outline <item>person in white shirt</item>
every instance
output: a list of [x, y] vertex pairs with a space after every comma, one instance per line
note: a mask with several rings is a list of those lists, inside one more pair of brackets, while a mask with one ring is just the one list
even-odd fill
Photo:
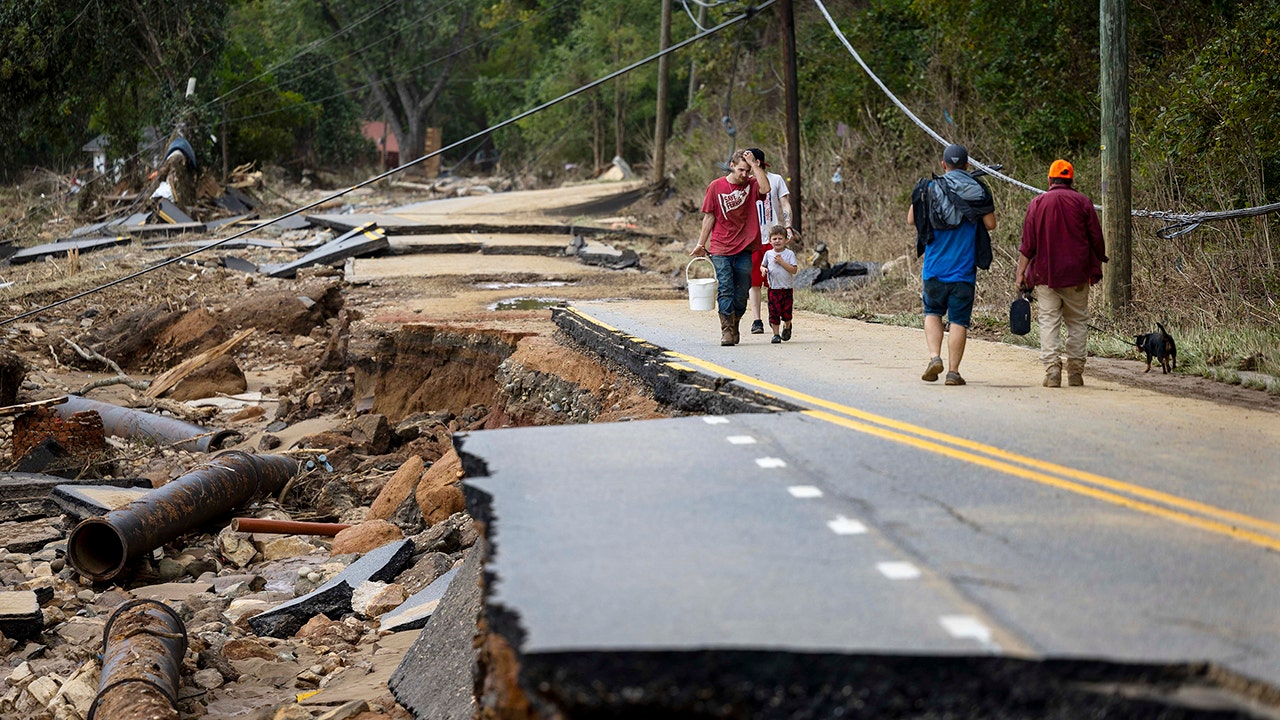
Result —
[[[791, 219], [792, 211], [789, 198], [789, 192], [784, 178], [776, 173], [769, 172], [764, 152], [757, 148], [750, 148], [744, 151], [753, 155], [760, 165], [765, 168], [769, 183], [768, 198], [762, 197], [756, 204], [761, 240], [754, 259], [753, 268], [757, 268], [770, 244], [768, 237], [771, 228], [776, 225], [781, 225], [786, 231], [788, 239], [794, 239], [794, 233], [791, 228]], [[753, 315], [753, 321], [750, 331], [753, 335], [764, 333], [761, 311], [763, 278], [757, 270], [753, 270], [751, 286], [749, 293], [749, 305]]]

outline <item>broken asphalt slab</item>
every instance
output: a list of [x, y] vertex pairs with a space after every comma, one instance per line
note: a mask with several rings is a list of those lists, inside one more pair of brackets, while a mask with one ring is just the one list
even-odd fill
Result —
[[299, 269], [319, 264], [336, 264], [348, 258], [368, 256], [388, 249], [390, 245], [383, 230], [375, 225], [366, 224], [352, 230], [308, 253], [296, 261], [279, 265], [265, 265], [260, 267], [261, 272], [277, 278], [288, 278], [295, 277]]
[[414, 543], [407, 539], [385, 545], [367, 553], [325, 584], [308, 594], [277, 606], [250, 619], [249, 623], [256, 634], [280, 638], [291, 636], [309, 620], [320, 613], [334, 620], [351, 611], [351, 601], [355, 588], [367, 581], [390, 582], [407, 566], [414, 552]]
[[458, 573], [459, 568], [453, 568], [430, 583], [427, 587], [411, 596], [395, 609], [379, 617], [379, 630], [384, 631], [396, 632], [424, 627], [438, 607], [452, 580]]
[[433, 720], [471, 720], [475, 715], [475, 693], [477, 678], [475, 651], [477, 625], [482, 609], [482, 559], [488, 550], [482, 537], [465, 555], [456, 575], [441, 599], [440, 608], [427, 624], [392, 675], [389, 686], [398, 703], [413, 713], [416, 718], [429, 718]]
[[73, 249], [79, 252], [88, 252], [130, 243], [132, 238], [125, 236], [101, 237], [60, 240], [56, 242], [23, 249], [16, 252], [8, 259], [11, 264], [19, 264], [41, 260], [47, 257], [63, 257]]
[[673, 367], [673, 359], [666, 348], [653, 344], [597, 322], [571, 308], [552, 308], [552, 321], [577, 343], [624, 368], [642, 380], [653, 390], [655, 399], [684, 412], [721, 415], [799, 410], [799, 406], [699, 372]]

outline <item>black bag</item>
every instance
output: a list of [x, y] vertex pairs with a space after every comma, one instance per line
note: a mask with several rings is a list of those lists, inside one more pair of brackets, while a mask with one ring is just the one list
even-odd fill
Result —
[[1010, 333], [1021, 336], [1028, 334], [1031, 329], [1031, 307], [1025, 290], [1020, 290], [1018, 296], [1010, 305], [1009, 315]]

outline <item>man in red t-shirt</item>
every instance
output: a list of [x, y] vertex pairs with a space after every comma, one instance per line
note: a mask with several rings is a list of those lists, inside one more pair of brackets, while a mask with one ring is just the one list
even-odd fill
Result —
[[717, 301], [721, 327], [721, 346], [736, 345], [740, 339], [739, 323], [746, 310], [751, 281], [753, 251], [760, 241], [756, 204], [760, 199], [767, 201], [769, 184], [767, 173], [754, 154], [738, 151], [733, 154], [726, 176], [715, 180], [708, 186], [701, 209], [704, 214], [699, 240], [690, 255], [696, 257], [709, 255], [714, 266], [718, 283]]
[[[1035, 288], [1041, 344], [1041, 362], [1047, 368], [1043, 385], [1047, 387], [1061, 387], [1062, 356], [1065, 349], [1069, 386], [1082, 386], [1086, 351], [1089, 289], [1102, 278], [1101, 264], [1108, 261], [1098, 215], [1091, 200], [1073, 188], [1074, 170], [1070, 163], [1061, 159], [1053, 162], [1048, 174], [1050, 189], [1031, 201], [1025, 218], [1016, 277], [1017, 288]], [[1065, 346], [1060, 332], [1065, 328]]]

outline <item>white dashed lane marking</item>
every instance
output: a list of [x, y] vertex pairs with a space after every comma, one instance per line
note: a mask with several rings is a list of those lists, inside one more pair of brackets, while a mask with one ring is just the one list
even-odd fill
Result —
[[793, 497], [802, 499], [817, 498], [822, 497], [823, 493], [818, 487], [805, 485], [803, 486], [792, 486], [788, 487], [788, 491]]
[[755, 461], [758, 466], [764, 469], [782, 468], [787, 466], [786, 462], [780, 458], [768, 457], [758, 458]]
[[971, 616], [963, 615], [941, 616], [938, 620], [949, 634], [958, 639], [971, 639], [991, 650], [999, 650], [999, 646], [992, 641], [992, 631], [984, 623]]
[[756, 440], [753, 436], [736, 435], [734, 436], [728, 436], [727, 439], [729, 443], [737, 445], [755, 444]]
[[840, 515], [835, 519], [827, 523], [829, 528], [838, 535], [843, 535], [862, 534], [867, 532], [866, 526], [858, 521]]
[[896, 580], [913, 579], [921, 577], [921, 571], [911, 563], [907, 562], [881, 562], [876, 565], [877, 569], [887, 578]]
[[713, 425], [718, 424], [726, 424], [730, 422], [728, 418], [719, 416], [704, 416], [703, 419], [705, 423]]

